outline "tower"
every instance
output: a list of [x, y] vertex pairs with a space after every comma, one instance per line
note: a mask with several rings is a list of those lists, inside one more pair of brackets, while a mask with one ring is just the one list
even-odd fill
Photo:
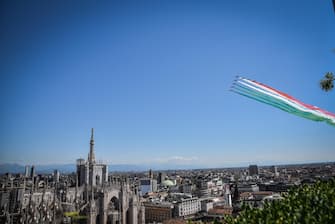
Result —
[[249, 165], [249, 176], [252, 176], [260, 174], [259, 173], [258, 166], [256, 165]]
[[165, 180], [166, 174], [162, 172], [159, 172], [158, 179], [158, 184], [160, 184]]
[[54, 181], [55, 183], [59, 183], [60, 176], [60, 172], [58, 170], [54, 170]]
[[35, 176], [35, 168], [34, 164], [31, 168], [31, 171], [30, 174], [32, 180]]
[[279, 175], [278, 169], [277, 166], [271, 166], [271, 172], [275, 175], [273, 176], [278, 177]]
[[88, 159], [90, 164], [94, 164], [95, 162], [94, 146], [94, 130], [92, 127], [91, 132], [90, 146], [90, 150], [89, 157]]
[[90, 148], [87, 161], [83, 159], [77, 159], [77, 164], [78, 186], [82, 186], [84, 184], [95, 187], [96, 186], [101, 186], [108, 181], [108, 167], [107, 165], [102, 163], [95, 160], [94, 143], [94, 130], [92, 127], [91, 131]]
[[152, 179], [153, 179], [153, 172], [151, 168], [149, 171], [149, 178]]
[[28, 179], [29, 175], [29, 168], [30, 168], [27, 164], [25, 167], [25, 177], [27, 177]]

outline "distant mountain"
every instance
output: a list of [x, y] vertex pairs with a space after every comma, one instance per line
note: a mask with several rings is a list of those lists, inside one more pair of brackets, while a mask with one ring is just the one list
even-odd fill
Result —
[[74, 164], [53, 164], [51, 165], [36, 165], [36, 173], [40, 173], [45, 174], [52, 173], [55, 171], [53, 170], [57, 170], [61, 173], [68, 173], [75, 172], [76, 170], [76, 165]]
[[132, 171], [146, 171], [150, 169], [155, 170], [181, 170], [192, 169], [203, 168], [196, 165], [190, 165], [174, 164], [170, 164], [166, 163], [162, 164], [157, 163], [155, 164], [146, 164], [142, 165], [126, 164], [112, 164], [108, 166], [110, 172], [117, 171], [131, 172]]
[[[74, 172], [75, 170], [75, 165], [73, 164], [55, 164], [51, 165], [35, 165], [36, 173], [46, 174], [51, 173], [53, 173], [55, 169], [59, 170], [62, 173], [67, 173]], [[25, 170], [25, 166], [17, 164], [0, 164], [0, 174], [10, 173], [14, 174], [19, 173], [24, 174]]]
[[142, 171], [147, 170], [147, 167], [142, 165], [128, 164], [111, 164], [107, 166], [109, 167], [108, 168], [109, 172], [121, 171], [125, 172], [138, 171]]
[[8, 163], [4, 164], [0, 164], [0, 174], [9, 173], [24, 173], [25, 168], [24, 167], [24, 166], [17, 164], [11, 164]]
[[[133, 171], [140, 172], [145, 171], [150, 169], [157, 170], [174, 170], [187, 169], [191, 169], [202, 168], [194, 165], [168, 164], [156, 164], [147, 164], [143, 165], [135, 164], [112, 164], [108, 165], [109, 172], [129, 172]], [[51, 164], [49, 165], [35, 165], [37, 175], [38, 174], [50, 174], [57, 170], [61, 173], [70, 173], [76, 171], [76, 164]], [[0, 164], [0, 174], [9, 173], [15, 174], [18, 173], [24, 174], [25, 170], [25, 166], [17, 164], [12, 164], [6, 163], [8, 164]]]

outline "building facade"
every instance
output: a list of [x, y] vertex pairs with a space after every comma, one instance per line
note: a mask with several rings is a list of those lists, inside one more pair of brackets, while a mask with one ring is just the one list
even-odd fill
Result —
[[166, 202], [159, 202], [155, 203], [151, 202], [146, 202], [148, 203], [144, 203], [145, 209], [145, 222], [148, 223], [160, 223], [166, 220], [172, 219], [173, 215], [173, 207], [172, 203]]
[[188, 197], [190, 198], [185, 197], [181, 197], [179, 200], [174, 203], [174, 216], [177, 217], [184, 217], [191, 216], [201, 211], [201, 203], [198, 197]]

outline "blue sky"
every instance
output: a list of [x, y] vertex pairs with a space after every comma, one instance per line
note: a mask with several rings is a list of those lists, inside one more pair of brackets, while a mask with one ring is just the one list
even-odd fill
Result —
[[305, 102], [335, 112], [335, 92], [326, 93], [320, 90], [318, 83], [326, 71], [335, 71], [335, 16], [331, 1], [312, 0], [308, 1], [239, 1], [114, 1], [110, 2], [66, 1], [44, 2], [2, 1], [0, 8], [0, 58], [1, 90], [0, 163], [40, 164], [73, 163], [77, 158], [86, 157], [89, 150], [90, 128], [95, 127], [96, 157], [109, 163], [147, 164], [160, 163], [190, 164], [207, 167], [257, 163], [262, 164], [325, 161], [335, 161], [334, 127], [295, 116], [230, 92], [229, 88], [237, 74], [268, 84]]

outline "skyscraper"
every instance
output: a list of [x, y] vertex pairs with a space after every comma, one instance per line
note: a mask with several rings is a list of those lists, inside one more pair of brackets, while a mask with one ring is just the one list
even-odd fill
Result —
[[278, 176], [279, 175], [277, 166], [271, 166], [271, 172], [276, 176]]
[[162, 172], [159, 172], [158, 177], [158, 184], [160, 184], [165, 180], [166, 174]]
[[251, 176], [258, 175], [259, 172], [258, 167], [257, 165], [249, 165], [249, 175]]
[[34, 164], [31, 168], [30, 177], [33, 179], [34, 178], [36, 174], [35, 173], [35, 168]]
[[150, 179], [153, 179], [153, 172], [151, 168], [149, 171], [149, 175], [148, 173]]
[[25, 168], [25, 177], [29, 177], [29, 167], [30, 169], [29, 165], [26, 165]]
[[57, 183], [59, 183], [60, 173], [58, 170], [54, 170], [54, 175], [53, 179], [54, 177], [54, 182]]

